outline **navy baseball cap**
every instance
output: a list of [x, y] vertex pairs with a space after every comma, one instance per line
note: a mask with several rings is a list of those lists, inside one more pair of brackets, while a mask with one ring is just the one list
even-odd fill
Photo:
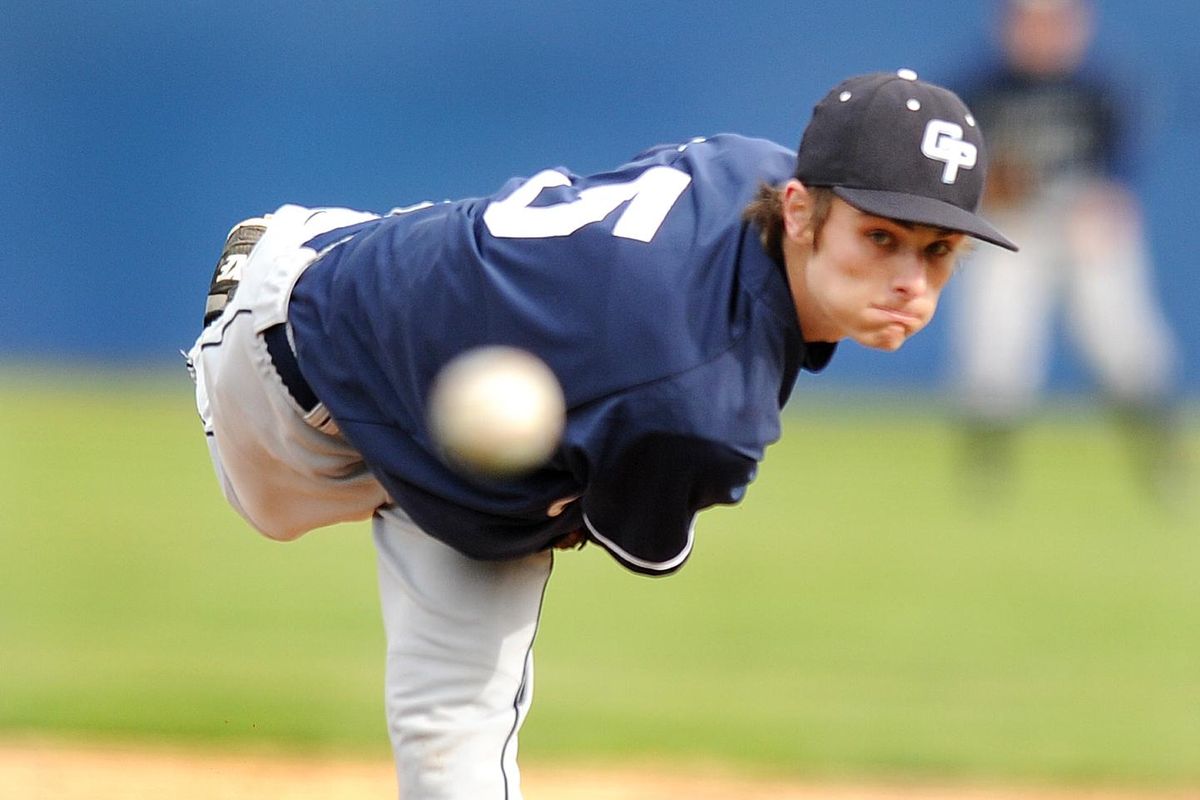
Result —
[[876, 73], [851, 77], [832, 89], [815, 107], [799, 148], [795, 177], [807, 186], [825, 186], [855, 208], [873, 215], [960, 232], [1013, 251], [1017, 246], [977, 214], [986, 176], [986, 158], [982, 136], [969, 109], [952, 91], [920, 80], [914, 71], [903, 69], [893, 73]]

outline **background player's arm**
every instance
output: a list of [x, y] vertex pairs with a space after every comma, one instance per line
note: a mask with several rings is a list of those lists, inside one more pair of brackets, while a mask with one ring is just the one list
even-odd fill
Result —
[[1015, 148], [999, 148], [990, 155], [988, 178], [986, 183], [983, 202], [992, 210], [1018, 208], [1026, 203], [1033, 195], [1038, 187], [1038, 178], [1033, 167]]

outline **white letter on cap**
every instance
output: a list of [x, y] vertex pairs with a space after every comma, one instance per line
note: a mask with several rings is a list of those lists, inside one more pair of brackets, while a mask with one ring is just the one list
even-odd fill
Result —
[[971, 169], [975, 166], [977, 159], [977, 148], [972, 144], [963, 140], [963, 129], [955, 123], [938, 119], [932, 119], [927, 123], [921, 145], [921, 151], [928, 158], [946, 163], [942, 175], [942, 183], [952, 184], [956, 181], [959, 168]]

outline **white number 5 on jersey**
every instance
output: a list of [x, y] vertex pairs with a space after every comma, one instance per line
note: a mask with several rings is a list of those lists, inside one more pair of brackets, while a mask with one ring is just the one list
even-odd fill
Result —
[[630, 201], [613, 226], [612, 235], [644, 242], [651, 241], [679, 196], [690, 183], [690, 175], [671, 167], [657, 166], [648, 169], [633, 180], [621, 183], [594, 186], [581, 190], [573, 201], [544, 206], [530, 206], [544, 188], [570, 185], [570, 178], [556, 170], [545, 170], [531, 177], [504, 200], [491, 203], [482, 215], [490, 234], [498, 238], [543, 238], [570, 235], [586, 225], [601, 221], [624, 202]]

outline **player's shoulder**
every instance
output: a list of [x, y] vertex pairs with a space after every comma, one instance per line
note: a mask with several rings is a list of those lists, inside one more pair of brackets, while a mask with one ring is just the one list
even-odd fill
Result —
[[969, 106], [995, 93], [1010, 90], [1018, 81], [1017, 76], [1008, 66], [999, 53], [993, 49], [982, 52], [977, 58], [970, 61], [967, 66], [953, 75], [940, 80], [960, 97]]
[[732, 133], [719, 133], [711, 136], [696, 137], [674, 144], [657, 146], [641, 153], [628, 167], [633, 170], [641, 170], [651, 166], [666, 166], [687, 174], [694, 190], [706, 194], [708, 203], [720, 206], [719, 197], [735, 205], [747, 203], [762, 183], [777, 184], [787, 180], [795, 172], [796, 152], [771, 140]]
[[793, 150], [771, 140], [734, 133], [718, 133], [705, 136], [696, 136], [677, 142], [659, 144], [641, 151], [631, 160], [636, 163], [650, 161], [670, 165], [677, 162], [692, 160], [740, 159], [757, 162], [769, 159], [795, 162], [795, 154]]

